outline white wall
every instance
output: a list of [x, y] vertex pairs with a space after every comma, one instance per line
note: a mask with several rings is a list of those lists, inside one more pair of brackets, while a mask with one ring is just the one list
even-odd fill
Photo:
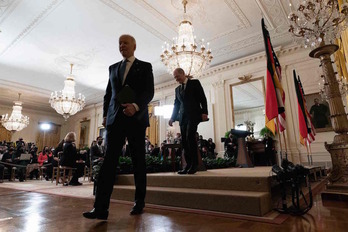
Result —
[[[61, 115], [39, 111], [35, 111], [25, 108], [25, 105], [23, 105], [22, 114], [29, 117], [29, 125], [21, 131], [15, 132], [12, 135], [12, 141], [16, 141], [20, 137], [22, 137], [25, 142], [36, 142], [36, 138], [39, 131], [40, 130], [39, 123], [44, 122], [51, 122], [62, 126], [62, 131], [66, 124], [66, 123]], [[12, 111], [12, 107], [0, 106], [0, 115], [7, 114], [11, 115]], [[61, 133], [61, 140], [65, 134]]]
[[[80, 134], [80, 122], [86, 120], [90, 120], [90, 128], [88, 138], [88, 146], [89, 144], [89, 147], [93, 140], [97, 139], [96, 138], [99, 134], [99, 129], [103, 127], [102, 125], [103, 115], [103, 107], [102, 103], [99, 103], [85, 108], [83, 111], [79, 112], [75, 115], [71, 116], [67, 121], [66, 125], [62, 131], [62, 134], [66, 134], [71, 131], [75, 132], [77, 136], [76, 141], [77, 139], [77, 144], [79, 144]], [[100, 98], [101, 102], [104, 100]]]

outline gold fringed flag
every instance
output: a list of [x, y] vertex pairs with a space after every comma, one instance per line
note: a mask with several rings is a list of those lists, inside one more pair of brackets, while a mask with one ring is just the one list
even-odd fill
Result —
[[[313, 142], [315, 140], [315, 136], [316, 134], [314, 126], [312, 122], [312, 118], [308, 110], [306, 102], [305, 95], [301, 81], [299, 75], [297, 80], [301, 91], [303, 102], [305, 113], [307, 124], [307, 141], [309, 144]], [[303, 143], [302, 143], [303, 145], [305, 144]]]
[[298, 105], [298, 110], [299, 128], [300, 142], [302, 145], [306, 145], [306, 142], [310, 143], [314, 140], [315, 132], [311, 119], [311, 117], [307, 109], [306, 102], [304, 98], [304, 95], [302, 86], [301, 82], [299, 78], [297, 79], [295, 70], [293, 70], [293, 75], [296, 92]]
[[267, 128], [272, 131], [273, 134], [275, 134], [276, 128], [275, 122], [275, 118], [278, 117], [279, 124], [278, 126], [280, 132], [284, 131], [286, 123], [284, 103], [285, 101], [285, 94], [281, 84], [281, 67], [272, 46], [269, 33], [265, 26], [264, 19], [262, 19], [262, 28], [265, 45], [266, 54], [267, 58], [267, 66], [266, 89], [266, 94], [265, 117], [265, 123]]

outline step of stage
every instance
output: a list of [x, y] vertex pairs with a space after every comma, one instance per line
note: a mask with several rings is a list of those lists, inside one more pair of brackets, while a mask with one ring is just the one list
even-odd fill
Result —
[[[198, 172], [194, 175], [179, 175], [175, 173], [151, 173], [147, 175], [147, 189], [146, 202], [152, 204], [187, 208], [214, 211], [229, 213], [261, 216], [272, 210], [271, 195], [271, 177], [270, 175], [271, 167], [257, 167], [253, 168], [238, 168], [210, 170], [202, 172]], [[133, 175], [118, 175], [112, 197], [112, 199], [130, 201], [134, 201], [134, 179]]]
[[[191, 188], [181, 188], [159, 187], [148, 186], [147, 188], [146, 203], [161, 205], [195, 209], [221, 212], [237, 214], [241, 214], [257, 216], [263, 216], [271, 210], [271, 197], [269, 192], [236, 191], [232, 190], [195, 189]], [[122, 185], [120, 186], [116, 185], [111, 198], [119, 200], [130, 201], [134, 201], [134, 193], [135, 189], [134, 186]]]
[[[189, 175], [167, 174], [160, 175], [154, 174], [147, 174], [147, 186], [162, 187], [183, 188], [206, 189], [232, 190], [243, 191], [270, 192], [271, 186], [271, 177], [245, 176], [227, 176]], [[134, 179], [133, 175], [120, 175], [116, 181], [117, 185], [134, 185]]]

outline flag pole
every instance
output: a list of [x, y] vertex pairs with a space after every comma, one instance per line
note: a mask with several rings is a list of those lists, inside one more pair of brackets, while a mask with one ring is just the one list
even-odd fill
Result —
[[310, 155], [311, 167], [313, 164], [312, 155], [311, 146], [309, 142], [309, 147]]
[[306, 148], [307, 152], [307, 158], [309, 166], [311, 166], [310, 158], [309, 154], [308, 145], [308, 141], [309, 140], [305, 139]]
[[284, 141], [285, 149], [285, 159], [287, 160], [288, 159], [287, 154], [287, 147], [285, 135], [285, 132], [284, 131], [282, 132]]
[[280, 166], [283, 158], [282, 155], [282, 147], [281, 138], [279, 130], [279, 121], [277, 116], [276, 118], [276, 123], [277, 131], [279, 139], [280, 151], [280, 162], [279, 164]]

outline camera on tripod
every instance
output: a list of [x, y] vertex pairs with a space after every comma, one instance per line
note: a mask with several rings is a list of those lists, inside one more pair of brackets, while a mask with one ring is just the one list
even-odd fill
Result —
[[[282, 192], [282, 208], [277, 208], [276, 210], [282, 213], [287, 213], [297, 215], [302, 215], [309, 211], [313, 205], [313, 201], [311, 188], [309, 183], [306, 178], [309, 174], [309, 169], [306, 168], [299, 164], [295, 165], [291, 162], [286, 159], [282, 159], [282, 163], [280, 168], [278, 165], [273, 165], [272, 172], [276, 174], [276, 179], [280, 184]], [[287, 186], [291, 185], [292, 206], [288, 207], [287, 204]], [[302, 183], [305, 183], [309, 190], [309, 204], [307, 201], [303, 193], [302, 188]], [[300, 197], [301, 195], [304, 202], [304, 207], [300, 205]]]
[[285, 182], [295, 178], [307, 178], [305, 177], [309, 174], [309, 170], [301, 165], [297, 164], [298, 165], [295, 165], [291, 162], [286, 159], [283, 159], [281, 166], [280, 168], [278, 165], [273, 165], [272, 170], [273, 173], [275, 173], [278, 181], [282, 181]]

